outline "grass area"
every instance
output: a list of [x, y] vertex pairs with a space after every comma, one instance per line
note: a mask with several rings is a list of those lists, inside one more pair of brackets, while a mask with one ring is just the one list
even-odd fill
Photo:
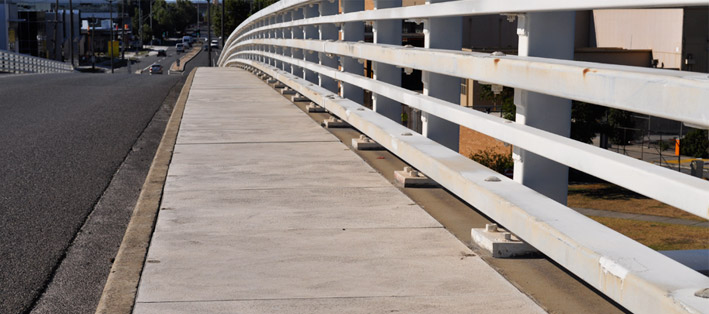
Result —
[[651, 222], [639, 221], [615, 218], [601, 217], [589, 217], [606, 226], [631, 238], [638, 242], [655, 250], [679, 250], [702, 249], [709, 249], [709, 228]]
[[642, 214], [685, 219], [699, 221], [707, 221], [702, 218], [655, 200], [646, 197], [631, 191], [615, 185], [607, 183], [595, 183], [591, 184], [574, 184], [569, 186], [568, 201], [568, 206], [573, 207], [595, 209], [627, 213]]

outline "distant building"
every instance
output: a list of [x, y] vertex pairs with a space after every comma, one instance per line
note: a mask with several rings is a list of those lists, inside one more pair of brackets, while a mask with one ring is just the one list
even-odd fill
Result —
[[[56, 2], [44, 0], [6, 0], [0, 6], [0, 49], [36, 56], [64, 61], [69, 58], [69, 44], [73, 43], [75, 56], [87, 55], [89, 48], [87, 26], [82, 30], [82, 26], [96, 25], [96, 39], [99, 44], [95, 46], [97, 52], [106, 50], [107, 37], [110, 30], [109, 22], [110, 18], [109, 3], [104, 0], [73, 0], [73, 22], [69, 13], [69, 0], [59, 0], [58, 14], [55, 19]], [[114, 25], [119, 28], [122, 23], [119, 9], [121, 1], [113, 1], [113, 13]], [[74, 23], [74, 38], [70, 39], [71, 27]], [[129, 12], [126, 12], [125, 19], [129, 25]]]

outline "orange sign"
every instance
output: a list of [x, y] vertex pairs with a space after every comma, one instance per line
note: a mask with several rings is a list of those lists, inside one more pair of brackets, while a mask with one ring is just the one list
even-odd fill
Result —
[[680, 141], [679, 139], [675, 139], [675, 156], [679, 156], [680, 154]]

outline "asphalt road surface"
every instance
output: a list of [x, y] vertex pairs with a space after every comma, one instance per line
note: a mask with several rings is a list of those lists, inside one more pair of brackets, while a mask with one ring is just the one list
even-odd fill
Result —
[[[187, 67], [184, 75], [66, 74], [0, 76], [0, 313], [56, 312], [93, 313], [132, 210], [177, 94], [189, 70], [198, 65], [207, 65], [206, 54], [199, 54]], [[103, 204], [102, 212], [94, 211]], [[125, 208], [113, 208], [123, 203]]]

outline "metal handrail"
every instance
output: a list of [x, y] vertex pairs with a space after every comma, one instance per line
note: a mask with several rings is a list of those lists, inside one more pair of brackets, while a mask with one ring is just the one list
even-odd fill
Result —
[[537, 93], [570, 99], [682, 121], [697, 127], [709, 128], [709, 78], [708, 74], [632, 67], [556, 59], [552, 57], [516, 56], [358, 42], [313, 35], [313, 27], [346, 28], [349, 23], [411, 19], [426, 23], [431, 19], [486, 14], [503, 14], [519, 19], [519, 36], [527, 36], [524, 21], [528, 13], [609, 8], [679, 7], [705, 5], [706, 1], [686, 0], [617, 0], [524, 1], [466, 0], [435, 3], [418, 6], [349, 11], [339, 14], [313, 11], [313, 6], [333, 6], [330, 0], [283, 0], [249, 17], [231, 33], [218, 61], [219, 66], [239, 66], [277, 79], [349, 123], [383, 146], [531, 244], [561, 265], [631, 311], [648, 313], [687, 312], [709, 312], [709, 299], [693, 295], [697, 291], [709, 287], [708, 278], [560, 204], [522, 184], [500, 176], [426, 136], [406, 129], [394, 117], [368, 109], [331, 85], [332, 80], [339, 82], [343, 89], [354, 86], [452, 123], [478, 131], [527, 151], [598, 177], [709, 220], [709, 182], [688, 176], [570, 139], [537, 126], [515, 123], [460, 106], [449, 97], [407, 90], [386, 80], [364, 77], [362, 71], [351, 71], [353, 62], [368, 60], [379, 66], [421, 70], [426, 74], [471, 79]]
[[0, 72], [19, 74], [24, 73], [62, 73], [73, 72], [74, 70], [71, 64], [61, 62], [27, 55], [20, 54], [4, 50], [0, 50]]

